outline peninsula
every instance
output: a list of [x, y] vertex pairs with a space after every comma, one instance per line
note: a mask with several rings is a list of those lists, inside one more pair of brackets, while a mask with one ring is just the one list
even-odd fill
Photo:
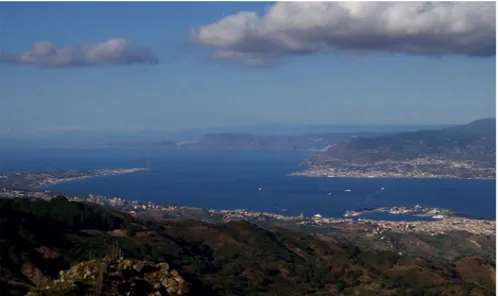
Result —
[[479, 120], [463, 125], [433, 130], [425, 130], [413, 132], [407, 132], [371, 137], [355, 137], [332, 146], [304, 161], [302, 165], [310, 166], [306, 170], [293, 173], [290, 175], [299, 176], [336, 177], [351, 177], [370, 178], [377, 177], [394, 178], [398, 177], [407, 178], [458, 178], [481, 179], [495, 179], [496, 175], [495, 165], [496, 147], [496, 120], [492, 118]]
[[38, 189], [42, 187], [50, 186], [62, 183], [85, 179], [98, 177], [133, 173], [150, 169], [148, 168], [128, 168], [126, 169], [110, 169], [88, 170], [58, 170], [19, 172], [12, 172], [0, 173], [0, 188]]

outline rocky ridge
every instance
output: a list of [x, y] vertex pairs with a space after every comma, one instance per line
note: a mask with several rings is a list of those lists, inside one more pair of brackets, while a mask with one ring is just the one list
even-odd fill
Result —
[[74, 265], [69, 269], [60, 271], [58, 278], [46, 283], [45, 287], [35, 289], [29, 292], [27, 296], [70, 295], [114, 295], [118, 296], [125, 295], [146, 295], [150, 296], [173, 295], [187, 295], [189, 291], [188, 284], [179, 274], [176, 270], [170, 268], [169, 263], [156, 263], [131, 259], [118, 259], [111, 261], [107, 261], [104, 259], [96, 259], [78, 263]]

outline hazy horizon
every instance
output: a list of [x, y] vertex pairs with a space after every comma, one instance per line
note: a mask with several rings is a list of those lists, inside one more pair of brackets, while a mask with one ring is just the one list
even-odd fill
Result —
[[426, 130], [436, 130], [442, 128], [461, 125], [462, 124], [430, 125], [290, 125], [269, 124], [265, 125], [253, 125], [241, 126], [188, 129], [167, 131], [163, 130], [143, 130], [139, 131], [119, 130], [110, 131], [80, 130], [54, 130], [34, 132], [30, 131], [24, 132], [0, 132], [1, 146], [32, 147], [36, 146], [81, 145], [85, 146], [106, 145], [124, 145], [129, 144], [138, 145], [154, 145], [166, 141], [170, 141], [178, 143], [185, 141], [197, 141], [207, 135], [225, 134], [240, 135], [275, 136], [323, 136], [329, 134], [380, 133], [393, 133]]

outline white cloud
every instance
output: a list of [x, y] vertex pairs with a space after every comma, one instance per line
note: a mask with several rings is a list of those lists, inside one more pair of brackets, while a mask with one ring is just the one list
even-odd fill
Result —
[[123, 38], [111, 39], [102, 43], [87, 43], [71, 48], [56, 48], [54, 43], [47, 41], [40, 41], [34, 42], [31, 50], [22, 55], [16, 55], [0, 52], [0, 62], [12, 64], [48, 67], [83, 66], [87, 66], [105, 64], [124, 64], [141, 63], [156, 64], [158, 61], [157, 57], [147, 48], [131, 48], [128, 40]]
[[224, 18], [212, 24], [203, 26], [191, 32], [194, 43], [213, 49], [213, 57], [221, 59], [239, 59], [253, 65], [262, 63], [270, 59], [291, 55], [330, 51], [363, 52], [393, 52], [423, 55], [444, 55], [455, 54], [473, 56], [495, 56], [495, 2], [438, 2], [434, 3], [422, 2], [279, 2], [268, 9], [262, 17], [253, 12], [241, 12]]

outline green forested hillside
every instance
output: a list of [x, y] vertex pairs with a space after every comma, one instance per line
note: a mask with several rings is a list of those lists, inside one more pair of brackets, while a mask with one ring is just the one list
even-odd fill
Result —
[[[119, 244], [125, 257], [156, 262], [168, 262], [189, 284], [190, 295], [351, 295], [358, 292], [362, 295], [494, 295], [494, 282], [490, 275], [495, 267], [480, 259], [464, 258], [450, 264], [441, 262], [407, 257], [391, 252], [364, 252], [352, 245], [344, 245], [324, 241], [312, 236], [280, 228], [264, 229], [246, 222], [232, 222], [225, 224], [214, 225], [193, 221], [159, 223], [148, 221], [135, 221], [130, 216], [90, 205], [70, 202], [61, 197], [51, 201], [19, 199], [15, 200], [0, 200], [0, 243], [1, 287], [4, 293], [13, 293], [39, 283], [38, 269], [44, 278], [53, 278], [62, 270], [77, 262], [105, 256], [112, 244]], [[472, 266], [472, 271], [466, 270], [467, 266]]]

